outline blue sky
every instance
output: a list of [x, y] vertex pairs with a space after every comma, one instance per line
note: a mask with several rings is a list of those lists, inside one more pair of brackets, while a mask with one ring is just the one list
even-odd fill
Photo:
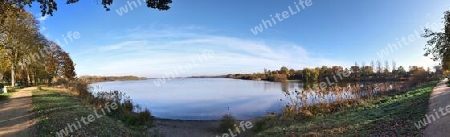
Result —
[[[443, 12], [450, 8], [450, 2], [443, 1], [400, 0], [356, 1], [344, 0], [334, 1], [312, 0], [312, 5], [306, 7], [299, 12], [280, 21], [256, 35], [250, 30], [261, 24], [263, 20], [269, 20], [278, 13], [289, 10], [289, 6], [294, 9], [299, 0], [285, 0], [281, 1], [267, 0], [256, 0], [240, 1], [236, 0], [220, 1], [193, 0], [187, 1], [174, 1], [169, 11], [159, 11], [148, 8], [144, 5], [138, 5], [138, 1], [129, 0], [128, 2], [136, 2], [138, 6], [120, 15], [115, 11], [128, 6], [127, 1], [116, 0], [107, 13], [96, 1], [81, 0], [79, 3], [68, 5], [63, 2], [58, 3], [58, 9], [52, 17], [40, 17], [38, 4], [28, 10], [33, 12], [41, 22], [41, 32], [52, 40], [61, 42], [62, 48], [69, 52], [76, 65], [77, 75], [135, 75], [149, 77], [161, 77], [167, 73], [174, 72], [178, 66], [185, 66], [206, 50], [215, 53], [206, 60], [179, 73], [179, 76], [229, 74], [230, 73], [245, 73], [262, 72], [264, 68], [271, 69], [278, 69], [282, 66], [297, 69], [327, 65], [351, 66], [357, 61], [359, 65], [364, 61], [368, 65], [371, 60], [390, 61], [395, 60], [398, 66], [409, 66], [413, 65], [424, 66], [438, 65], [427, 57], [423, 57], [423, 50], [426, 40], [422, 38], [417, 38], [381, 57], [377, 53], [401, 39], [410, 35], [416, 35], [415, 31], [421, 32], [426, 24], [439, 24], [432, 28], [441, 31]], [[79, 32], [80, 38], [71, 41], [68, 37], [68, 33]]]

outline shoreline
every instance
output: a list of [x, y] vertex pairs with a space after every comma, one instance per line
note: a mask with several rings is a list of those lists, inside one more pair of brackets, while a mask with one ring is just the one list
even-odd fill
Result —
[[89, 86], [91, 84], [95, 84], [107, 82], [118, 82], [133, 81], [141, 81], [151, 79], [149, 78], [145, 79], [141, 79], [129, 80], [119, 80], [105, 81], [100, 81], [92, 82], [88, 82]]
[[[155, 127], [149, 128], [148, 131], [150, 133], [155, 133], [155, 131], [160, 132], [157, 134], [164, 136], [221, 136], [225, 133], [222, 133], [217, 131], [221, 122], [220, 120], [181, 120], [163, 119], [159, 119], [155, 118]], [[255, 135], [255, 133], [251, 130], [247, 130], [249, 131], [244, 132], [238, 135], [241, 137], [250, 137]], [[253, 123], [256, 123], [257, 119], [253, 119], [249, 120], [236, 120], [238, 123], [242, 121], [249, 121]]]

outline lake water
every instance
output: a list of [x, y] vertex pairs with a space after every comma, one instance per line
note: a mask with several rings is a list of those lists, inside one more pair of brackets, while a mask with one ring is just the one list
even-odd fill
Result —
[[[124, 92], [132, 98], [133, 102], [138, 104], [151, 110], [153, 116], [160, 118], [187, 120], [215, 120], [219, 119], [224, 115], [230, 113], [238, 119], [250, 119], [266, 115], [271, 112], [280, 112], [283, 107], [288, 103], [284, 90], [288, 90], [292, 92], [296, 90], [301, 91], [305, 89], [303, 83], [294, 82], [280, 83], [276, 82], [258, 81], [218, 78], [181, 78], [177, 79], [172, 79], [157, 87], [154, 82], [157, 79], [152, 79], [137, 81], [121, 81], [97, 83], [91, 85], [95, 90], [106, 91], [111, 91], [116, 90]], [[308, 104], [310, 104], [321, 100], [327, 102], [331, 102], [339, 98], [352, 98], [356, 96], [349, 89], [339, 92], [332, 92], [324, 93], [312, 92], [302, 95]], [[352, 87], [362, 87], [359, 84]]]

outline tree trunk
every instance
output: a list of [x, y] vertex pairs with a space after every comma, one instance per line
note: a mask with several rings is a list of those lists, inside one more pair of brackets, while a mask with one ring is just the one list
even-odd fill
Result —
[[47, 85], [50, 86], [51, 86], [52, 78], [53, 77], [48, 77], [47, 80]]
[[30, 75], [28, 69], [26, 69], [27, 77], [27, 85], [29, 86], [31, 84], [31, 80]]
[[11, 53], [14, 53], [11, 63], [11, 86], [14, 87], [15, 87], [15, 75], [16, 77], [15, 71], [17, 55], [17, 52], [12, 51]]
[[33, 85], [37, 85], [36, 82], [35, 74], [33, 73], [32, 72], [31, 78], [31, 82]]
[[14, 63], [12, 63], [11, 68], [11, 86], [14, 87], [15, 87], [15, 67]]

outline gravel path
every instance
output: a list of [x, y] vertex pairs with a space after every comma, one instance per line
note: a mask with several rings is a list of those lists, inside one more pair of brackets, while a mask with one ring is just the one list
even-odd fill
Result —
[[[450, 105], [450, 87], [447, 87], [446, 83], [449, 79], [446, 79], [442, 81], [434, 88], [429, 101], [429, 109], [427, 114], [430, 118], [432, 120], [430, 124], [428, 124], [424, 132], [425, 137], [426, 136], [435, 137], [446, 137], [450, 135], [450, 113], [446, 115], [442, 114], [439, 109], [443, 107], [445, 113], [447, 105]], [[435, 121], [433, 121], [433, 119], [431, 115], [434, 115]], [[437, 117], [435, 112], [438, 112]]]
[[29, 88], [22, 89], [17, 92], [13, 93], [11, 97], [7, 100], [0, 103], [0, 137], [7, 137], [11, 136], [12, 137], [33, 136], [34, 130], [35, 121], [33, 116], [32, 99], [31, 97], [32, 95], [31, 91], [36, 88], [33, 87]]

